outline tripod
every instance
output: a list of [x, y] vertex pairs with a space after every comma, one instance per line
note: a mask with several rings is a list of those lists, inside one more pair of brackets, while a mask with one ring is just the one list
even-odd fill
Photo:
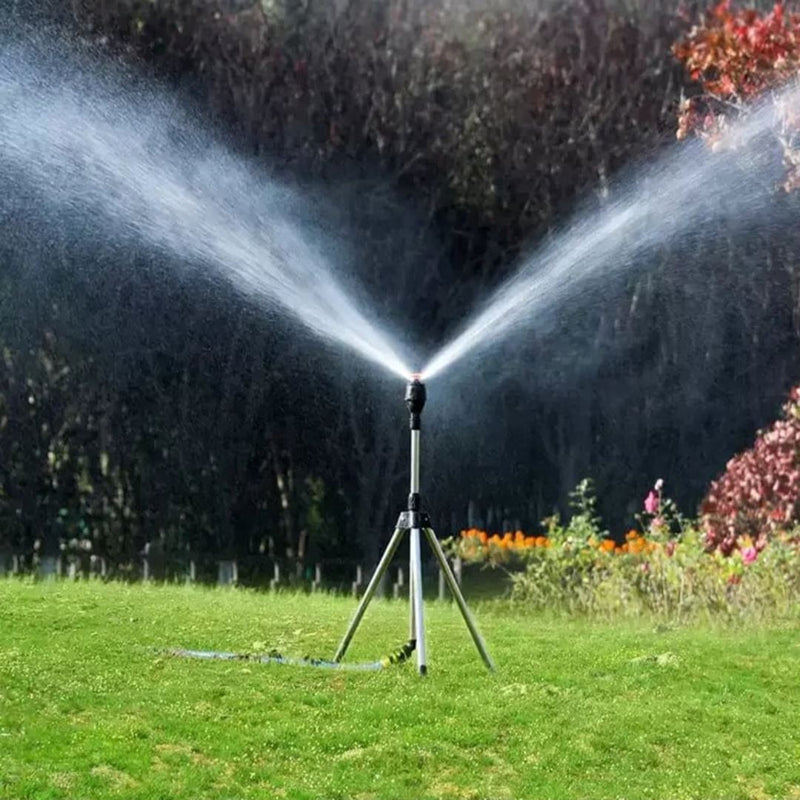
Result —
[[494, 666], [450, 566], [430, 523], [428, 515], [421, 510], [420, 489], [420, 416], [426, 400], [426, 388], [417, 375], [412, 377], [406, 387], [405, 402], [410, 414], [411, 448], [411, 471], [408, 510], [401, 513], [392, 536], [378, 564], [334, 657], [334, 661], [338, 662], [343, 658], [365, 612], [404, 535], [410, 534], [409, 595], [409, 638], [416, 651], [417, 668], [420, 675], [426, 675], [427, 669], [422, 581], [421, 538], [424, 534], [433, 552], [477, 649], [488, 669], [494, 671]]

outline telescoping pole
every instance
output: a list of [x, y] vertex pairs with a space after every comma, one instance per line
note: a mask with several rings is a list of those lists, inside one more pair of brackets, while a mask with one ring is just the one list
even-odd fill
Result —
[[410, 489], [408, 501], [408, 511], [410, 534], [410, 598], [413, 634], [416, 644], [417, 669], [420, 675], [426, 674], [427, 668], [422, 580], [421, 540], [423, 525], [420, 492], [420, 449], [421, 415], [426, 399], [426, 389], [418, 376], [412, 376], [406, 388], [405, 400], [410, 416], [411, 451], [410, 456]]

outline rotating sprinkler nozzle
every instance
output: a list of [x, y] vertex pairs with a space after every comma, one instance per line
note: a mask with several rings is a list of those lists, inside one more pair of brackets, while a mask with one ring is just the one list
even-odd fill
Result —
[[410, 416], [410, 426], [411, 430], [420, 430], [420, 416], [426, 401], [426, 387], [422, 382], [418, 373], [413, 373], [410, 377], [410, 379], [406, 386], [405, 397], [405, 403], [408, 409]]

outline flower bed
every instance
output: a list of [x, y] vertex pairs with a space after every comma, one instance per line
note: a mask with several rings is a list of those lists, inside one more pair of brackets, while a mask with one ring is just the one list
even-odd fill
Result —
[[555, 516], [545, 521], [547, 536], [532, 536], [520, 531], [493, 534], [477, 529], [466, 530], [449, 543], [451, 552], [468, 562], [509, 570], [512, 583], [511, 601], [533, 608], [603, 615], [648, 613], [671, 619], [709, 615], [726, 617], [792, 615], [800, 609], [800, 556], [793, 531], [777, 533], [767, 546], [744, 534], [736, 540], [736, 546], [726, 551], [719, 548], [709, 548], [708, 537], [703, 525], [684, 519], [663, 492], [663, 482], [659, 481], [647, 496], [639, 522], [642, 530], [630, 530], [619, 542], [603, 530], [595, 513], [591, 485], [585, 481], [574, 493], [575, 513], [565, 526]]

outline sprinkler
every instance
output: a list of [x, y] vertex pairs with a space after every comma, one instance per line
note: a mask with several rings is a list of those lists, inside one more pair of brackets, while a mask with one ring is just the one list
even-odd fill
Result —
[[400, 513], [394, 532], [371, 578], [347, 630], [334, 656], [334, 662], [338, 662], [343, 658], [364, 614], [404, 535], [408, 533], [410, 537], [409, 592], [409, 644], [414, 648], [419, 675], [427, 674], [423, 596], [422, 587], [421, 534], [425, 535], [481, 657], [489, 670], [493, 670], [494, 666], [446, 557], [431, 525], [428, 515], [423, 511], [420, 490], [420, 455], [421, 415], [427, 399], [426, 389], [420, 374], [409, 375], [404, 398], [409, 414], [410, 442], [410, 486], [407, 509]]
[[[425, 535], [481, 657], [489, 670], [494, 670], [494, 666], [440, 544], [431, 526], [428, 515], [422, 510], [420, 491], [420, 448], [421, 414], [426, 402], [426, 388], [419, 374], [411, 374], [406, 386], [405, 403], [408, 409], [411, 440], [410, 488], [407, 509], [400, 513], [394, 532], [382, 556], [332, 661], [323, 659], [285, 657], [274, 651], [260, 655], [175, 648], [162, 651], [170, 655], [199, 659], [244, 660], [268, 664], [282, 664], [351, 670], [377, 670], [408, 660], [412, 653], [416, 652], [417, 668], [420, 676], [427, 673], [420, 545], [421, 535]], [[356, 664], [340, 663], [373, 596], [402, 538], [407, 532], [410, 536], [409, 601], [409, 639], [407, 643], [379, 661]]]

